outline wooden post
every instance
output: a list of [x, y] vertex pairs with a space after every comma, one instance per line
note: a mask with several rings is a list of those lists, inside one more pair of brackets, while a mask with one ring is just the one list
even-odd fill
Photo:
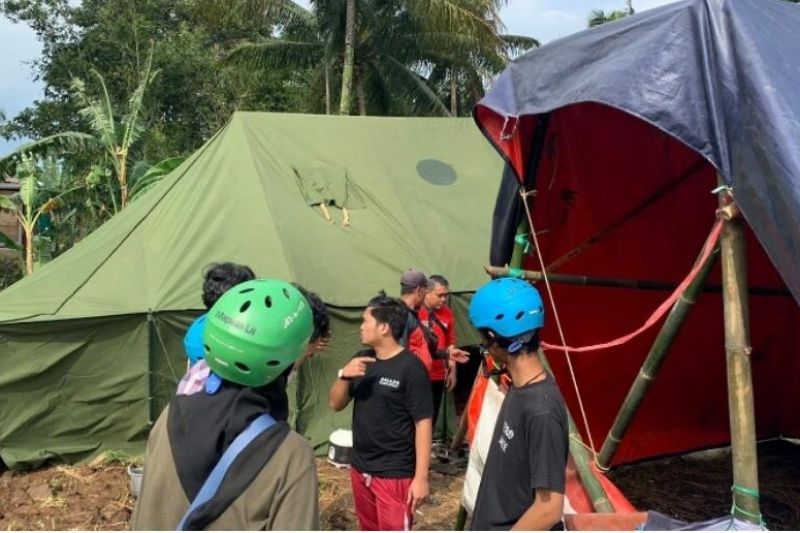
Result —
[[[609, 288], [624, 288], [642, 290], [665, 291], [674, 291], [678, 285], [673, 283], [668, 283], [646, 280], [640, 280], [624, 278], [612, 278], [588, 276], [569, 274], [553, 273], [548, 271], [547, 276], [550, 283]], [[773, 287], [751, 287], [747, 292], [752, 295], [782, 297], [793, 297], [788, 289]], [[506, 276], [510, 274], [510, 269], [506, 267], [485, 266], [484, 270], [492, 277]], [[544, 280], [544, 274], [540, 271], [524, 270], [520, 272], [523, 279], [536, 282]], [[722, 286], [715, 284], [706, 284], [701, 288], [701, 292], [716, 293], [722, 293]]]
[[459, 508], [454, 529], [456, 531], [463, 531], [465, 527], [467, 516], [467, 512], [466, 508], [462, 504]]
[[721, 235], [721, 256], [726, 360], [734, 487], [733, 493], [734, 517], [757, 525], [761, 525], [761, 519], [758, 492], [759, 486], [758, 479], [754, 399], [750, 358], [748, 290], [743, 222], [738, 213], [729, 189], [725, 188], [720, 194], [720, 213], [727, 220]]
[[634, 382], [627, 395], [596, 460], [599, 469], [604, 471], [608, 470], [619, 445], [652, 382], [655, 378], [667, 352], [672, 345], [688, 313], [702, 289], [716, 261], [717, 255], [717, 249], [708, 257], [695, 278], [682, 294], [673, 306], [654, 342]]

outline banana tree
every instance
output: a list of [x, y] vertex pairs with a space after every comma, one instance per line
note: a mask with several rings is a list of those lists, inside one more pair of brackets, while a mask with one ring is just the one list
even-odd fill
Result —
[[0, 158], [0, 182], [13, 176], [15, 169], [22, 161], [24, 157], [45, 157], [52, 154], [58, 154], [83, 150], [94, 144], [95, 138], [91, 135], [79, 132], [69, 131], [44, 137], [27, 143]]
[[144, 95], [148, 86], [152, 83], [159, 71], [151, 71], [153, 52], [152, 48], [140, 77], [140, 82], [129, 98], [126, 112], [121, 118], [115, 115], [109, 94], [103, 77], [96, 69], [91, 71], [98, 80], [103, 93], [99, 100], [91, 97], [86, 90], [86, 83], [80, 79], [72, 79], [72, 91], [83, 107], [78, 113], [89, 121], [97, 139], [111, 158], [120, 191], [119, 209], [125, 208], [129, 200], [128, 179], [128, 156], [133, 145], [138, 141], [145, 129], [142, 113]]
[[130, 197], [131, 201], [135, 201], [139, 196], [159, 183], [165, 177], [183, 163], [187, 159], [183, 155], [177, 157], [169, 158], [152, 165], [142, 161], [137, 163], [133, 168], [131, 174], [131, 182]]
[[43, 173], [58, 167], [57, 163], [53, 157], [40, 166], [31, 155], [22, 155], [16, 173], [20, 186], [19, 192], [9, 197], [0, 196], [0, 209], [12, 213], [18, 221], [23, 230], [26, 274], [30, 275], [34, 269], [34, 240], [40, 218], [58, 208], [60, 199], [80, 187], [74, 187], [60, 191], [53, 190], [47, 186], [47, 180]]

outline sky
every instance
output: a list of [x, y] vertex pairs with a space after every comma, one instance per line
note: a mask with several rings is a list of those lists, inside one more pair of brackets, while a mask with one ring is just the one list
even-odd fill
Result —
[[[625, 0], [508, 0], [507, 5], [500, 12], [508, 33], [535, 37], [543, 44], [586, 28], [589, 14], [594, 8], [608, 11], [624, 8]], [[35, 81], [30, 63], [37, 58], [41, 51], [41, 46], [32, 30], [23, 24], [14, 24], [0, 14], [0, 69], [0, 108], [9, 119], [43, 96], [41, 83]], [[633, 7], [638, 12], [669, 3], [674, 0], [633, 0]], [[25, 141], [6, 141], [0, 137], [0, 157]], [[308, 0], [298, 0], [300, 4], [308, 6]]]

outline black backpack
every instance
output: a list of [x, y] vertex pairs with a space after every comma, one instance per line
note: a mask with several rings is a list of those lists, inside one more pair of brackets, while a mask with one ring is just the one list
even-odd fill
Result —
[[[439, 353], [438, 348], [438, 338], [434, 331], [420, 321], [416, 313], [412, 310], [408, 308], [407, 318], [404, 333], [399, 343], [408, 350], [408, 339], [411, 333], [418, 327], [421, 329], [427, 346], [431, 355], [432, 359], [442, 359], [446, 357], [446, 352]], [[429, 315], [432, 319], [436, 320], [431, 311]], [[441, 323], [437, 321], [441, 326]], [[443, 329], [445, 329], [442, 324]]]

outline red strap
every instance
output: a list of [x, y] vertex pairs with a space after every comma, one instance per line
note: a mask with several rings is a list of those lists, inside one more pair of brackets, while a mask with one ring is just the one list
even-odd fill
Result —
[[687, 276], [666, 301], [663, 302], [640, 328], [629, 334], [605, 343], [575, 348], [574, 347], [554, 345], [542, 342], [542, 346], [544, 350], [568, 351], [578, 353], [600, 350], [624, 344], [648, 329], [660, 320], [675, 303], [682, 294], [695, 278], [718, 242], [724, 222], [718, 218], [707, 239], [702, 253]]

